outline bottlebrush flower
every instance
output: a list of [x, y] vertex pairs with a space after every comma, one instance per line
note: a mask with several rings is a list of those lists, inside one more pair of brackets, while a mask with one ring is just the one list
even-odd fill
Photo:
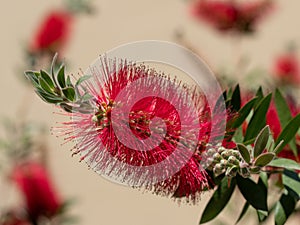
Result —
[[[207, 130], [207, 103], [203, 95], [195, 88], [189, 88], [176, 79], [158, 73], [143, 65], [138, 66], [124, 61], [119, 62], [101, 57], [98, 65], [91, 67], [88, 73], [94, 77], [83, 82], [82, 87], [92, 96], [90, 103], [94, 109], [94, 114], [82, 113], [78, 110], [72, 113], [72, 121], [63, 124], [61, 132], [67, 135], [66, 139], [75, 141], [77, 151], [91, 168], [100, 174], [135, 187], [144, 187], [154, 193], [176, 197], [182, 197], [195, 202], [201, 192], [211, 187], [210, 178], [200, 164], [201, 152], [205, 150], [205, 146], [210, 139], [224, 135], [224, 131], [213, 131], [211, 127]], [[221, 127], [221, 117], [217, 127]]]
[[26, 208], [29, 218], [33, 221], [37, 221], [40, 216], [45, 216], [49, 218], [55, 215], [60, 207], [61, 206], [61, 202], [56, 192], [55, 191], [47, 172], [43, 166], [35, 162], [24, 162], [26, 163], [19, 164], [15, 166], [12, 172], [12, 179], [15, 183], [22, 194], [26, 203]]
[[46, 51], [55, 52], [61, 51], [66, 44], [68, 42], [71, 30], [73, 20], [73, 16], [70, 12], [62, 10], [56, 10], [58, 11], [53, 11], [46, 15], [46, 16], [42, 21], [36, 32], [32, 38], [31, 46], [30, 44], [29, 49], [30, 52], [42, 52]]
[[[282, 128], [274, 102], [271, 102], [270, 108], [269, 109], [267, 113], [266, 120], [267, 118], [267, 124], [269, 125], [275, 139], [277, 138], [282, 130]], [[280, 157], [292, 159], [298, 161], [300, 160], [299, 156], [300, 154], [299, 135], [297, 135], [296, 138], [296, 142], [298, 150], [298, 156], [295, 156], [294, 154], [289, 147], [290, 146], [285, 146], [284, 149], [277, 155]], [[295, 103], [290, 99], [288, 99], [287, 102], [291, 111], [292, 116], [296, 116], [299, 111], [295, 105]]]
[[263, 18], [272, 6], [272, 2], [268, 0], [252, 2], [238, 3], [234, 1], [224, 1], [214, 0], [210, 1], [206, 0], [198, 0], [192, 7], [192, 14], [196, 19], [202, 20], [206, 22], [215, 28], [220, 31], [230, 31], [240, 33], [250, 33], [255, 31], [255, 27], [259, 20]]
[[193, 15], [197, 18], [206, 21], [217, 29], [223, 31], [229, 30], [233, 29], [235, 21], [236, 21], [237, 17], [237, 11], [235, 7], [231, 2], [217, 1], [197, 1], [197, 3], [193, 6], [192, 11]]
[[276, 59], [273, 71], [274, 76], [277, 78], [280, 83], [285, 84], [292, 84], [290, 85], [299, 84], [300, 82], [300, 68], [298, 60], [295, 54], [291, 53], [287, 53], [280, 56]]

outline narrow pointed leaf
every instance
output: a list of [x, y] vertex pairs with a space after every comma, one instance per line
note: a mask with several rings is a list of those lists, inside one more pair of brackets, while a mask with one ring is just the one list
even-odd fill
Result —
[[266, 211], [258, 210], [256, 211], [258, 216], [259, 222], [263, 222], [267, 217], [268, 216], [268, 212]]
[[213, 219], [221, 212], [228, 202], [229, 201], [232, 194], [236, 185], [236, 183], [235, 179], [232, 179], [229, 186], [229, 181], [227, 177], [225, 177], [221, 182], [208, 203], [201, 217], [200, 224], [206, 223], [207, 222]]
[[[300, 186], [299, 177], [298, 180], [293, 177], [286, 175], [288, 174], [283, 174], [282, 178], [283, 180], [283, 184], [288, 187], [295, 192], [298, 196], [299, 199], [300, 193]], [[297, 173], [296, 176], [298, 177]]]
[[254, 105], [257, 100], [256, 96], [255, 98], [254, 98], [249, 101], [240, 109], [238, 113], [238, 117], [234, 119], [234, 122], [232, 123], [232, 127], [235, 128], [239, 127], [245, 120], [248, 116], [252, 109]]
[[69, 87], [73, 87], [70, 76], [67, 76], [66, 85]]
[[39, 72], [33, 71], [25, 71], [24, 73], [27, 78], [34, 81], [38, 83], [38, 79], [40, 75]]
[[41, 87], [44, 91], [48, 93], [53, 94], [53, 91], [49, 86], [45, 80], [41, 77], [39, 77], [39, 83]]
[[275, 95], [275, 101], [276, 111], [277, 111], [281, 126], [284, 127], [286, 126], [288, 122], [292, 119], [292, 117], [289, 106], [288, 105], [281, 92], [277, 89], [276, 88]]
[[275, 207], [275, 224], [278, 225], [284, 225], [286, 222], [289, 216], [291, 215], [295, 208], [296, 204], [295, 199], [291, 196], [289, 194], [285, 194], [283, 193], [280, 198]]
[[267, 202], [267, 194], [265, 191], [265, 187], [259, 184], [256, 184], [255, 182], [248, 178], [244, 178], [238, 175], [237, 174], [236, 180], [237, 178], [237, 184], [241, 192], [244, 197], [249, 203], [251, 205], [257, 210], [268, 211]]
[[66, 87], [65, 74], [65, 67], [66, 66], [62, 65], [59, 70], [58, 72], [57, 79], [58, 82], [61, 88], [65, 88]]
[[[283, 144], [278, 148], [276, 152], [277, 154], [282, 150], [285, 145], [289, 143], [292, 138], [294, 138], [298, 131], [300, 126], [300, 114], [299, 114], [296, 116], [291, 120], [287, 124], [279, 135], [275, 143], [276, 147], [283, 139]], [[295, 152], [294, 153], [295, 155]]]
[[40, 98], [44, 101], [48, 103], [55, 104], [59, 103], [63, 101], [62, 99], [58, 97], [52, 96], [42, 90], [36, 90], [36, 92]]
[[51, 89], [54, 89], [54, 84], [52, 80], [49, 75], [45, 71], [41, 70], [40, 73], [41, 76]]
[[235, 110], [237, 113], [240, 109], [241, 105], [241, 101], [240, 90], [239, 85], [237, 85], [234, 90], [232, 94], [231, 101], [231, 105], [234, 111]]
[[264, 96], [263, 92], [262, 87], [258, 87], [260, 88], [258, 89], [255, 96], [257, 97], [257, 100], [254, 107], [256, 108], [254, 109], [256, 109], [260, 102], [264, 97]]
[[55, 68], [56, 61], [58, 56], [58, 52], [57, 54], [56, 52], [52, 60], [51, 67], [51, 72], [50, 70], [52, 78], [52, 79], [55, 84], [56, 87], [58, 87], [58, 85], [56, 81], [54, 68]]
[[272, 95], [273, 94], [269, 94], [261, 100], [254, 111], [253, 115], [250, 121], [245, 135], [244, 142], [245, 142], [256, 137], [263, 127], [265, 126], [266, 122], [266, 114], [268, 110], [270, 103]]
[[274, 153], [268, 152], [266, 153], [264, 153], [258, 156], [254, 163], [255, 166], [258, 166], [263, 167], [267, 165], [274, 159], [275, 155]]
[[245, 161], [245, 162], [250, 163], [250, 155], [249, 151], [245, 145], [241, 144], [237, 144], [237, 147], [240, 153]]
[[69, 101], [73, 102], [75, 100], [76, 96], [76, 94], [74, 88], [70, 87], [68, 88], [66, 88], [62, 90], [64, 95]]
[[276, 154], [278, 154], [280, 149], [284, 142], [282, 139], [272, 151], [273, 152]]
[[253, 150], [254, 158], [255, 158], [263, 152], [266, 147], [266, 146], [268, 142], [270, 133], [269, 126], [266, 126], [261, 130], [256, 139], [254, 145], [254, 152]]
[[247, 201], [244, 205], [242, 210], [235, 224], [236, 224], [243, 218], [247, 211], [250, 205]]
[[73, 107], [67, 104], [63, 103], [62, 102], [59, 106], [64, 110], [67, 112], [71, 112], [69, 113], [73, 112]]
[[90, 100], [90, 99], [94, 97], [88, 93], [85, 93], [81, 98], [81, 100], [82, 102]]
[[80, 85], [80, 84], [86, 80], [87, 80], [93, 76], [89, 75], [85, 75], [81, 77], [77, 80], [77, 81], [75, 85], [76, 86]]
[[[285, 127], [292, 118], [292, 115], [290, 111], [290, 108], [287, 102], [280, 91], [281, 90], [276, 89], [275, 94], [275, 104], [277, 113], [280, 121], [281, 127]], [[290, 148], [295, 152], [297, 152], [297, 149], [296, 142], [295, 138], [292, 138], [292, 139], [289, 143]]]
[[278, 158], [269, 163], [269, 166], [278, 167], [284, 168], [290, 170], [300, 170], [300, 164], [294, 161], [294, 160], [283, 158]]

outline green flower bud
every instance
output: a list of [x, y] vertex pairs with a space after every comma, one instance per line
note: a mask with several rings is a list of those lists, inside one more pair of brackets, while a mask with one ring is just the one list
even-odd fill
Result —
[[218, 148], [218, 153], [220, 153], [220, 154], [226, 150], [227, 149], [222, 146]]
[[227, 164], [229, 162], [225, 159], [222, 159], [220, 162], [223, 166], [224, 164], [224, 168]]
[[229, 156], [228, 161], [230, 163], [235, 165], [239, 165], [239, 161], [237, 160], [235, 156]]
[[221, 164], [216, 164], [214, 168], [213, 167], [213, 171], [216, 177], [217, 176], [218, 176], [224, 172], [223, 169], [225, 168], [222, 168]]
[[213, 158], [215, 162], [220, 162], [218, 161], [222, 160], [222, 157], [219, 153], [215, 153], [213, 156]]
[[212, 156], [216, 153], [215, 149], [211, 148], [207, 150], [207, 155]]
[[235, 166], [227, 168], [225, 175], [229, 177], [235, 177], [237, 173], [238, 168]]
[[224, 150], [221, 154], [222, 158], [227, 159], [228, 159], [228, 158], [230, 155], [228, 151], [229, 150]]

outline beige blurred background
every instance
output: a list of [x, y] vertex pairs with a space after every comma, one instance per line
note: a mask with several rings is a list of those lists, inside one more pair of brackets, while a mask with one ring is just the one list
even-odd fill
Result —
[[[94, 4], [98, 14], [91, 16], [80, 16], [75, 23], [73, 36], [63, 56], [70, 62], [68, 72], [77, 73], [79, 68], [85, 69], [100, 54], [112, 48], [125, 43], [139, 40], [152, 39], [175, 41], [174, 32], [179, 29], [184, 30], [186, 40], [194, 45], [204, 58], [213, 68], [228, 67], [234, 62], [235, 52], [232, 41], [227, 37], [221, 36], [205, 25], [194, 20], [188, 13], [188, 1], [180, 0], [154, 0], [150, 1], [142, 0], [95, 0]], [[50, 135], [47, 140], [51, 149], [50, 154], [50, 168], [58, 189], [64, 197], [78, 199], [72, 208], [72, 213], [78, 215], [80, 219], [78, 224], [85, 225], [196, 225], [211, 193], [204, 194], [202, 200], [197, 206], [183, 204], [179, 205], [171, 200], [135, 190], [109, 182], [88, 169], [84, 163], [79, 163], [79, 157], [71, 157], [71, 145], [61, 145], [63, 140]], [[22, 103], [30, 104], [30, 108], [27, 118], [47, 124], [48, 128], [55, 126], [55, 122], [63, 120], [61, 116], [52, 114], [56, 109], [45, 104], [34, 95], [27, 91], [18, 79], [16, 73], [23, 60], [23, 46], [35, 30], [42, 15], [52, 8], [59, 7], [62, 3], [58, 0], [47, 1], [35, 0], [18, 1], [14, 0], [6, 1], [2, 0], [0, 10], [1, 33], [0, 38], [1, 61], [0, 72], [1, 79], [0, 86], [0, 94], [2, 101], [0, 112], [0, 117], [7, 116], [18, 119], [22, 114], [19, 110]], [[269, 68], [274, 56], [284, 50], [285, 45], [293, 39], [299, 45], [300, 37], [300, 0], [278, 0], [276, 10], [260, 25], [258, 34], [253, 37], [243, 39], [238, 50], [249, 56], [252, 67], [259, 66]], [[237, 217], [243, 203], [237, 201], [212, 224], [232, 224], [231, 220], [226, 215], [230, 214], [233, 218]], [[0, 192], [0, 206], [11, 201], [11, 190], [1, 187]], [[252, 224], [248, 217], [239, 224]], [[294, 220], [286, 224], [298, 224]], [[237, 80], [243, 79], [237, 76]]]

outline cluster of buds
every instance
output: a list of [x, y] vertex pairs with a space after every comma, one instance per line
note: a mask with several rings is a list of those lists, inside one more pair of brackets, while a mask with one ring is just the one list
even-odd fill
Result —
[[238, 172], [241, 176], [245, 177], [249, 177], [250, 176], [250, 172], [254, 172], [253, 168], [250, 169], [249, 164], [245, 162], [240, 153], [238, 150], [230, 149], [228, 149], [222, 146], [217, 146], [215, 147], [210, 147], [206, 153], [205, 156], [206, 159], [204, 164], [206, 168], [206, 169], [210, 170], [214, 172], [215, 176], [218, 176], [224, 173], [225, 173], [226, 176], [230, 177], [234, 177]]
[[275, 148], [272, 151], [270, 147], [267, 147], [267, 143], [269, 142], [270, 131], [267, 125], [260, 133], [257, 137], [255, 141], [254, 146], [249, 146], [247, 147], [243, 144], [237, 144], [237, 149], [228, 149], [220, 145], [214, 146], [207, 146], [208, 150], [204, 153], [203, 158], [205, 159], [203, 165], [207, 170], [213, 171], [215, 176], [218, 176], [224, 173], [229, 177], [234, 177], [238, 174], [245, 178], [250, 177], [251, 174], [260, 172], [262, 167], [267, 166], [273, 159], [281, 143]]

